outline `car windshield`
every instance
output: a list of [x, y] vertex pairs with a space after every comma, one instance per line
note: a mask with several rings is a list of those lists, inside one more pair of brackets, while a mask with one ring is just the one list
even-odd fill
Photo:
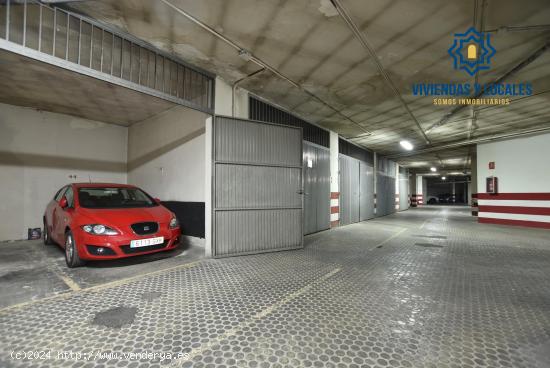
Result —
[[116, 187], [92, 187], [90, 188], [79, 188], [78, 191], [79, 202], [81, 207], [90, 208], [127, 208], [150, 207], [156, 206], [158, 205], [155, 200], [138, 188]]

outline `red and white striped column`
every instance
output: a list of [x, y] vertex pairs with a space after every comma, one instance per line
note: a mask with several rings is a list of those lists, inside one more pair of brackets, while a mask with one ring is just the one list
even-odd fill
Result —
[[524, 226], [550, 229], [550, 193], [500, 193], [496, 194], [478, 193], [478, 203], [479, 207], [478, 218], [478, 222], [483, 223]]
[[340, 193], [338, 192], [331, 192], [330, 207], [331, 211], [330, 216], [330, 220], [331, 228], [340, 226], [339, 225], [339, 197]]
[[472, 216], [478, 216], [478, 209], [479, 211], [478, 204], [478, 195], [477, 193], [473, 193], [472, 195], [471, 212]]
[[412, 194], [411, 201], [411, 206], [414, 207], [418, 207], [422, 205], [423, 205], [423, 195], [421, 194]]

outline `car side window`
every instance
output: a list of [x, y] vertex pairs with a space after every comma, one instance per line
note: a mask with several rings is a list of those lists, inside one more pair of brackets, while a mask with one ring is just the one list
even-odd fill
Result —
[[69, 209], [70, 208], [74, 208], [74, 198], [73, 191], [72, 187], [68, 187], [68, 188], [64, 195], [66, 197]]
[[57, 192], [54, 198], [55, 201], [59, 202], [63, 196], [67, 188], [67, 186], [64, 186]]

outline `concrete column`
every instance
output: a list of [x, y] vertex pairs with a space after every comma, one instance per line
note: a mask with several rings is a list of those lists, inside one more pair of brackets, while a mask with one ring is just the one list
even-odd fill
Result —
[[205, 257], [212, 257], [212, 191], [212, 158], [213, 136], [213, 118], [208, 116], [205, 126]]
[[397, 162], [395, 165], [395, 199], [394, 208], [399, 211], [400, 199], [400, 182], [399, 165]]
[[423, 195], [424, 191], [424, 181], [422, 175], [417, 175], [415, 174], [411, 179], [411, 181], [415, 183], [411, 186], [411, 206], [413, 207], [417, 207], [423, 205], [424, 201]]
[[478, 200], [477, 196], [480, 189], [483, 193], [483, 188], [479, 188], [478, 187], [478, 178], [477, 171], [478, 173], [477, 160], [477, 145], [476, 147], [476, 153], [472, 155], [471, 162], [471, 183], [470, 187], [471, 191], [469, 194], [471, 205], [471, 210], [472, 216], [478, 216]]
[[378, 170], [378, 166], [377, 153], [373, 152], [374, 163], [374, 167], [373, 171], [374, 175], [373, 174], [374, 186], [373, 190], [374, 194], [374, 214], [376, 217], [377, 211], [377, 186]]
[[331, 227], [335, 227], [339, 226], [339, 198], [340, 194], [339, 189], [339, 138], [337, 133], [330, 131], [330, 173], [331, 177], [330, 186], [331, 195], [330, 204], [331, 213], [330, 215]]

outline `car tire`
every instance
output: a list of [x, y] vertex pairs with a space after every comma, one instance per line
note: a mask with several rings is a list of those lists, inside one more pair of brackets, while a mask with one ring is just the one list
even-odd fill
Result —
[[53, 245], [54, 243], [51, 238], [46, 221], [44, 218], [43, 223], [43, 241], [45, 245]]
[[70, 230], [66, 233], [65, 250], [65, 259], [68, 267], [71, 268], [79, 267], [83, 265], [84, 261], [80, 259], [75, 241], [72, 233]]

